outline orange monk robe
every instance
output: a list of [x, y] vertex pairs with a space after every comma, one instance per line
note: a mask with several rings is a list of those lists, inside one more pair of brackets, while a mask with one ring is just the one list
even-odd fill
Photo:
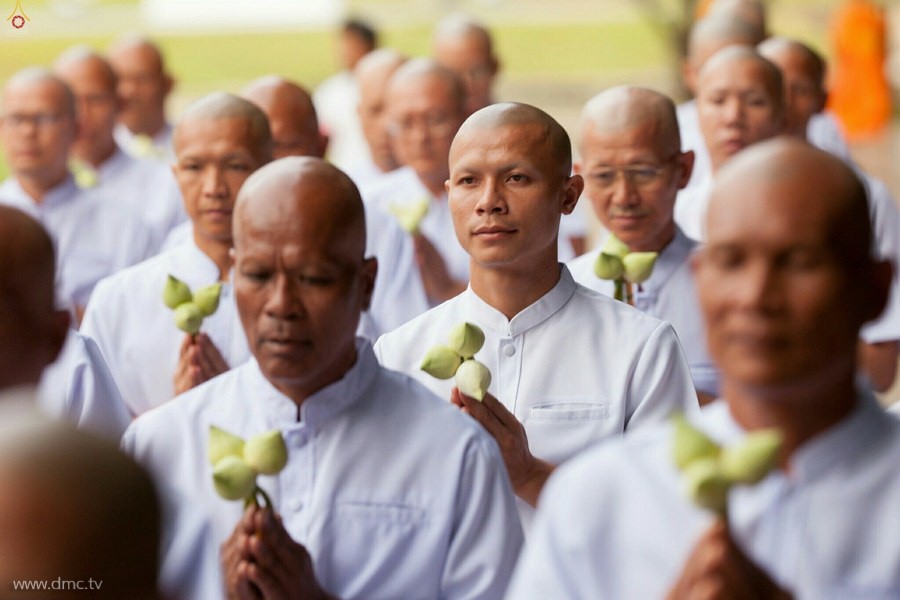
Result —
[[849, 140], [873, 136], [883, 130], [891, 115], [891, 93], [885, 70], [887, 50], [886, 37], [887, 28], [883, 8], [868, 0], [849, 0], [838, 9], [832, 22], [831, 35], [835, 51], [835, 59], [830, 84], [828, 108], [837, 115]]

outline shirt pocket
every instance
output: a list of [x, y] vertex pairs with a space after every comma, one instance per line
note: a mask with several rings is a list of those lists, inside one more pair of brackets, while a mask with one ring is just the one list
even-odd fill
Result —
[[557, 465], [615, 431], [614, 420], [610, 418], [610, 407], [608, 402], [576, 399], [547, 400], [531, 407], [524, 425], [528, 436], [529, 446], [534, 455]]
[[[326, 588], [345, 598], [364, 598], [368, 600], [409, 598], [413, 600], [437, 597], [442, 563], [437, 551], [438, 543], [429, 543], [428, 515], [424, 509], [408, 505], [344, 500], [334, 504], [320, 543], [316, 570]], [[421, 590], [421, 596], [409, 597], [409, 590]]]

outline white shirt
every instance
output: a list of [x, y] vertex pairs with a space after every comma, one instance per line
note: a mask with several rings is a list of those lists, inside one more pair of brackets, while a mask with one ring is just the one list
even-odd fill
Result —
[[174, 152], [172, 144], [173, 128], [169, 123], [165, 123], [162, 129], [149, 139], [151, 144], [146, 144], [146, 136], [133, 134], [124, 124], [118, 123], [114, 130], [114, 139], [128, 154], [139, 159], [149, 159], [169, 163], [174, 157]]
[[360, 190], [376, 181], [380, 177], [386, 173], [380, 170], [373, 160], [366, 158], [367, 159], [357, 161], [348, 166], [344, 171], [353, 181]]
[[[689, 239], [676, 227], [675, 237], [658, 255], [651, 277], [640, 285], [633, 287], [634, 304], [636, 308], [673, 326], [686, 356], [695, 387], [700, 391], [713, 395], [717, 395], [719, 374], [708, 353], [705, 334], [705, 323], [700, 309], [695, 281], [690, 266], [689, 258], [698, 243]], [[574, 260], [568, 265], [576, 282], [582, 285], [611, 297], [615, 294], [613, 281], [601, 279], [594, 274], [594, 265], [600, 253], [599, 247]]]
[[449, 274], [454, 280], [468, 282], [469, 278], [469, 256], [460, 244], [456, 235], [446, 193], [436, 198], [424, 186], [412, 168], [402, 167], [384, 175], [361, 191], [363, 199], [366, 203], [389, 213], [392, 204], [403, 205], [413, 204], [426, 199], [430, 205], [428, 212], [421, 222], [420, 231], [434, 246], [443, 259]]
[[[219, 270], [212, 260], [197, 247], [191, 239], [187, 242], [100, 282], [87, 308], [81, 330], [96, 341], [132, 414], [139, 415], [173, 398], [175, 394], [173, 379], [177, 365], [180, 346], [186, 334], [175, 326], [173, 311], [163, 303], [162, 294], [169, 274], [181, 279], [194, 291], [219, 280]], [[201, 331], [207, 334], [231, 368], [246, 361], [250, 355], [246, 338], [237, 313], [231, 282], [225, 282], [222, 287], [218, 311], [203, 321]]]
[[[533, 455], [558, 465], [602, 438], [665, 419], [675, 410], [696, 410], [698, 403], [685, 358], [672, 327], [629, 306], [576, 284], [566, 266], [561, 266], [559, 283], [545, 295], [510, 320], [469, 289], [381, 338], [374, 348], [382, 366], [413, 376], [443, 399], [449, 399], [454, 380], [438, 380], [419, 369], [424, 354], [435, 345], [446, 344], [449, 331], [462, 322], [476, 323], [485, 333], [485, 344], [475, 357], [493, 374], [489, 390], [524, 425]], [[521, 502], [520, 511], [527, 525], [532, 511]]]
[[188, 218], [184, 209], [180, 192], [168, 164], [134, 158], [117, 148], [115, 153], [96, 169], [97, 183], [92, 189], [113, 201], [126, 204], [138, 215], [151, 233], [155, 249], [159, 248], [171, 229]]
[[[243, 503], [223, 500], [214, 492], [206, 450], [209, 427], [215, 425], [244, 438], [275, 429], [281, 430], [288, 448], [288, 467], [277, 476], [261, 476], [258, 484], [270, 494], [290, 536], [309, 551], [318, 582], [328, 591], [346, 600], [465, 598], [498, 599], [504, 592], [522, 542], [512, 492], [497, 446], [478, 425], [405, 376], [378, 367], [368, 342], [359, 341], [357, 362], [343, 378], [308, 397], [300, 408], [266, 381], [255, 359], [194, 389], [172, 402], [139, 418], [125, 433], [122, 447], [209, 515], [217, 542], [224, 542], [242, 517]], [[212, 587], [202, 598], [214, 598]]]
[[831, 111], [826, 110], [815, 114], [810, 119], [807, 126], [807, 138], [811, 144], [840, 158], [849, 164], [853, 162], [846, 140], [838, 120]]
[[45, 194], [42, 203], [37, 203], [25, 192], [14, 178], [7, 179], [0, 187], [0, 203], [15, 207], [35, 218], [45, 227], [54, 242], [57, 260], [57, 280], [56, 291], [58, 302], [69, 308], [86, 305], [95, 284], [102, 278], [143, 260], [152, 253], [152, 237], [138, 217], [111, 199], [77, 188], [72, 177], [68, 177], [64, 182]]
[[78, 427], [117, 441], [130, 423], [131, 416], [123, 401], [118, 389], [98, 347], [93, 340], [78, 332], [70, 329], [60, 355], [55, 362], [45, 368], [38, 387], [38, 401], [41, 408], [49, 416], [70, 422]]
[[869, 343], [892, 341], [900, 341], [900, 211], [888, 187], [879, 179], [857, 170], [857, 174], [861, 176], [867, 188], [869, 201], [870, 218], [872, 222], [876, 254], [879, 258], [891, 260], [894, 267], [890, 294], [887, 305], [879, 318], [865, 325], [861, 331], [860, 338]]
[[328, 160], [342, 169], [370, 156], [370, 150], [364, 136], [358, 114], [359, 94], [357, 81], [353, 72], [344, 70], [328, 78], [317, 87], [312, 97], [320, 127], [329, 135]]
[[[791, 591], [798, 600], [893, 599], [900, 597], [900, 470], [900, 421], [886, 414], [868, 394], [847, 419], [804, 444], [791, 459], [792, 474], [777, 470], [755, 487], [735, 486], [728, 497], [729, 526], [741, 548], [779, 584]], [[570, 462], [552, 476], [540, 500], [535, 527], [506, 597], [515, 600], [556, 598], [598, 600], [664, 597], [674, 584], [697, 541], [712, 523], [712, 516], [687, 500], [672, 458], [671, 426], [638, 433], [603, 445]], [[745, 435], [722, 401], [704, 408], [698, 424], [717, 440], [732, 443]]]

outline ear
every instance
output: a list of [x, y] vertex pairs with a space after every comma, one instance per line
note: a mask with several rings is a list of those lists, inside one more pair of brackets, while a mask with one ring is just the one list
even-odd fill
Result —
[[364, 260], [360, 275], [362, 281], [363, 303], [362, 310], [368, 310], [370, 307], [375, 285], [375, 280], [377, 275], [378, 267], [377, 258], [373, 257], [369, 257]]
[[681, 61], [680, 66], [683, 83], [692, 97], [696, 97], [696, 74], [688, 58], [683, 58]]
[[233, 246], [229, 249], [228, 256], [229, 254], [230, 268], [234, 269], [236, 265], [236, 254], [235, 249]]
[[680, 153], [675, 159], [679, 167], [682, 171], [678, 181], [678, 189], [680, 190], [685, 188], [689, 183], [692, 174], [696, 156], [694, 152], [689, 150], [689, 151]]
[[861, 286], [867, 288], [862, 309], [863, 322], [867, 322], [878, 318], [884, 311], [890, 297], [894, 269], [890, 260], [875, 261], [871, 267], [871, 286]]
[[499, 72], [501, 67], [501, 63], [499, 59], [498, 59], [496, 55], [492, 54], [490, 58], [490, 62], [491, 76], [492, 78], [496, 76]]
[[327, 150], [330, 139], [326, 133], [320, 129], [319, 131], [317, 149], [317, 158], [324, 158]]
[[584, 180], [582, 176], [578, 174], [574, 174], [568, 177], [564, 185], [564, 191], [561, 208], [561, 213], [565, 215], [571, 214], [574, 210], [577, 203], [584, 189]]
[[175, 87], [176, 81], [170, 74], [164, 74], [163, 96], [164, 98], [168, 96]]

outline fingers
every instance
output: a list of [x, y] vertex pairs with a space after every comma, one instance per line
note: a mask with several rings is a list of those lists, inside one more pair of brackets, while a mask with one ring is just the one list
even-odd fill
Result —
[[504, 426], [511, 430], [517, 430], [521, 425], [517, 418], [496, 398], [487, 392], [482, 401], [482, 405], [486, 407]]
[[454, 388], [461, 405], [462, 410], [471, 416], [481, 424], [498, 442], [503, 447], [502, 438], [507, 433], [507, 429], [493, 413], [480, 402], [459, 392], [458, 388]]
[[280, 519], [270, 509], [258, 509], [254, 516], [254, 526], [258, 534], [250, 539], [248, 548], [251, 558], [252, 567], [248, 573], [251, 581], [260, 589], [267, 600], [286, 598], [299, 590], [312, 594], [308, 597], [314, 597], [312, 592], [320, 589], [313, 572], [311, 558], [305, 548], [293, 540], [284, 528]]
[[206, 334], [199, 334], [196, 339], [196, 343], [194, 347], [195, 352], [192, 356], [192, 364], [198, 367], [200, 373], [204, 381], [208, 380], [228, 370], [228, 366], [218, 349]]

